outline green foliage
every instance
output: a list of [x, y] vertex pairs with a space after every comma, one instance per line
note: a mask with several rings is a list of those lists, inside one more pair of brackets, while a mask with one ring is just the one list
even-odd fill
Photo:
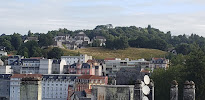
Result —
[[60, 59], [63, 54], [63, 51], [59, 48], [55, 47], [50, 51], [49, 51], [47, 55], [48, 55], [48, 58], [52, 59], [53, 58]]
[[100, 47], [100, 42], [101, 44], [100, 40], [94, 40], [92, 44], [92, 47]]
[[169, 100], [169, 94], [171, 82], [173, 80], [177, 80], [177, 81], [179, 84], [179, 100], [183, 100], [182, 99], [183, 90], [182, 92], [183, 87], [183, 83], [187, 80], [196, 82], [195, 83], [196, 89], [196, 100], [204, 100], [205, 96], [205, 90], [204, 92], [205, 86], [205, 63], [205, 54], [199, 47], [189, 53], [189, 55], [185, 56], [181, 54], [176, 56], [171, 59], [172, 63], [169, 69], [166, 70], [160, 69], [155, 70], [153, 74], [152, 75], [152, 79], [154, 80], [155, 86], [155, 99], [158, 100]]
[[51, 34], [40, 34], [39, 39], [38, 37], [39, 41], [40, 42], [38, 42], [40, 46], [40, 47], [45, 46], [47, 47], [48, 46], [52, 45], [54, 42], [53, 38]]
[[15, 47], [13, 48], [16, 50], [18, 50], [22, 43], [23, 43], [21, 37], [21, 35], [17, 33], [13, 33], [15, 34], [11, 35], [11, 45]]
[[204, 93], [205, 95], [205, 73], [204, 75], [205, 71], [205, 53], [198, 48], [193, 51], [188, 55], [188, 59], [186, 61], [186, 65], [185, 63], [186, 69], [185, 67], [186, 74], [186, 78], [187, 80], [191, 80], [195, 82], [196, 86], [196, 100], [204, 100], [205, 96]]
[[21, 46], [18, 50], [18, 53], [17, 54], [27, 57], [42, 57], [43, 56], [42, 51], [37, 42], [35, 41], [29, 41], [27, 42], [22, 45]]
[[106, 48], [113, 49], [115, 50], [128, 48], [129, 46], [127, 37], [123, 36], [122, 37], [116, 38], [112, 40], [113, 39], [108, 39], [106, 42]]

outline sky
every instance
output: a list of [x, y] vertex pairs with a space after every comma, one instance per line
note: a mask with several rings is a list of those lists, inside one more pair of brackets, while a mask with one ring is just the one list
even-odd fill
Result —
[[60, 28], [66, 28], [70, 30], [89, 29], [94, 29], [98, 25], [112, 24], [114, 27], [119, 26], [127, 26], [146, 27], [150, 24], [152, 27], [157, 28], [165, 32], [171, 31], [172, 35], [186, 34], [189, 35], [193, 33], [205, 37], [205, 0], [1, 0], [0, 7], [0, 34], [12, 34], [15, 32], [22, 34], [27, 34], [28, 30], [35, 33], [35, 32], [46, 33], [52, 30], [56, 30]]

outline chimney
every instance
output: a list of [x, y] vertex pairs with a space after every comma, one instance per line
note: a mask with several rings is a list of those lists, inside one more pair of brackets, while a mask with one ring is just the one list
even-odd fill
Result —
[[170, 100], [178, 100], [178, 84], [176, 80], [173, 80], [171, 84], [170, 95]]
[[186, 81], [184, 84], [183, 95], [183, 100], [195, 100], [195, 83], [192, 81], [188, 82], [190, 81]]

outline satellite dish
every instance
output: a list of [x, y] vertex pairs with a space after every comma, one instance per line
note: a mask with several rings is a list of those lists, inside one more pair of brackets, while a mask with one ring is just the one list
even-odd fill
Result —
[[142, 100], [149, 100], [147, 96], [144, 96]]
[[148, 75], [145, 75], [144, 77], [144, 81], [147, 86], [150, 82], [150, 79]]
[[143, 88], [142, 86], [142, 90], [143, 94], [148, 95], [150, 93], [150, 89], [146, 84]]
[[141, 82], [141, 87], [144, 87], [145, 85], [145, 84], [142, 80]]

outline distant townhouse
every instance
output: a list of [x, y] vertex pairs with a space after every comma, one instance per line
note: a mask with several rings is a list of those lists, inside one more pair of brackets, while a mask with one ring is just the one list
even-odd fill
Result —
[[78, 62], [79, 61], [82, 63], [86, 63], [89, 59], [92, 60], [92, 56], [88, 56], [87, 54], [82, 54], [79, 56], [61, 56], [61, 60], [65, 60], [67, 65], [70, 65]]
[[105, 46], [106, 40], [106, 38], [102, 36], [96, 36], [96, 38], [95, 36], [93, 40], [99, 40], [100, 42], [100, 46]]
[[0, 57], [5, 56], [7, 56], [7, 51], [6, 53], [5, 47], [1, 46], [0, 47]]
[[102, 73], [103, 67], [102, 63], [98, 62], [95, 60], [88, 60], [87, 63], [92, 66], [95, 70], [95, 75], [98, 76], [103, 76], [103, 71]]
[[90, 43], [90, 38], [87, 36], [86, 35], [84, 32], [79, 32], [74, 38], [79, 41], [82, 40], [81, 44], [86, 45], [90, 44], [91, 42]]
[[73, 86], [75, 82], [74, 80], [79, 76], [80, 76], [82, 75], [62, 74], [45, 74], [47, 75], [43, 75], [42, 84], [42, 100], [66, 100], [68, 95], [68, 89], [69, 85]]
[[72, 37], [68, 34], [64, 35], [58, 35], [54, 37], [54, 40], [57, 41], [63, 42], [67, 41], [71, 41], [72, 39]]
[[30, 36], [32, 37], [28, 37], [24, 40], [24, 44], [25, 43], [29, 41], [34, 41], [38, 42], [38, 40], [39, 42], [38, 37]]
[[152, 60], [150, 62], [149, 66], [152, 70], [152, 71], [157, 68], [162, 68], [167, 69], [169, 66], [169, 59], [163, 58], [152, 58]]
[[41, 83], [42, 75], [40, 74], [15, 74], [11, 76], [10, 83], [10, 100], [41, 100], [42, 96], [41, 98]]
[[84, 32], [80, 32], [73, 37], [69, 35], [59, 35], [54, 38], [55, 42], [54, 46], [56, 46], [62, 48], [66, 47], [68, 49], [77, 50], [75, 49], [83, 48], [89, 44], [91, 43], [90, 38], [87, 36], [86, 35]]
[[66, 65], [66, 62], [63, 58], [62, 60], [58, 59], [54, 59], [52, 65], [52, 74], [63, 74], [64, 69], [64, 65]]
[[0, 74], [0, 100], [10, 100], [10, 80], [11, 74]]
[[129, 58], [125, 58], [125, 60], [121, 60], [120, 58], [106, 58], [105, 61], [106, 69], [106, 73], [105, 71], [106, 76], [111, 76], [116, 77], [116, 73], [122, 68], [132, 68], [139, 67], [143, 69], [145, 68], [149, 68], [149, 61], [143, 60], [145, 59], [133, 60], [129, 60]]
[[107, 85], [108, 81], [108, 77], [106, 75], [106, 77], [91, 75], [83, 75], [79, 77], [75, 80], [75, 91], [82, 91], [86, 89], [92, 89], [92, 85]]
[[92, 65], [90, 65], [87, 63], [81, 63], [79, 62], [68, 66], [68, 73], [71, 74], [80, 74], [91, 75], [95, 75], [95, 67], [92, 67]]

